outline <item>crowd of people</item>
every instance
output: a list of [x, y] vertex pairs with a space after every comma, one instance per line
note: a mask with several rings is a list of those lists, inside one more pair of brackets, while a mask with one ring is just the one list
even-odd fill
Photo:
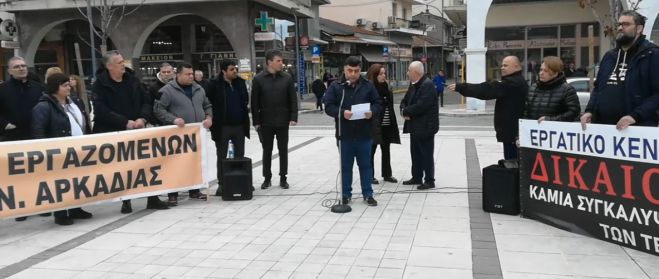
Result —
[[[253, 78], [250, 93], [233, 60], [222, 60], [219, 76], [209, 81], [189, 64], [183, 63], [175, 68], [166, 62], [162, 64], [153, 85], [147, 89], [129, 68], [125, 67], [123, 55], [113, 50], [106, 54], [92, 89], [93, 102], [89, 100], [82, 79], [74, 75], [65, 75], [60, 68], [49, 68], [44, 85], [30, 77], [25, 60], [19, 57], [10, 58], [8, 65], [11, 80], [0, 84], [0, 141], [9, 141], [62, 137], [146, 128], [152, 126], [200, 123], [211, 132], [217, 151], [218, 195], [222, 195], [222, 158], [226, 158], [230, 141], [236, 158], [245, 157], [245, 141], [250, 135], [250, 116], [262, 146], [263, 177], [262, 190], [272, 187], [271, 161], [275, 138], [279, 154], [279, 187], [287, 190], [289, 128], [298, 122], [298, 103], [294, 79], [283, 70], [283, 54], [276, 49], [266, 52], [266, 69]], [[656, 127], [659, 123], [657, 112], [659, 105], [659, 80], [651, 76], [659, 65], [659, 49], [642, 35], [646, 18], [634, 11], [623, 11], [618, 21], [617, 46], [603, 56], [590, 100], [583, 114], [574, 88], [567, 84], [564, 62], [558, 57], [548, 56], [543, 59], [536, 82], [537, 86], [531, 93], [522, 74], [522, 65], [516, 56], [505, 57], [501, 64], [501, 80], [495, 82], [451, 84], [446, 88], [466, 96], [485, 100], [496, 99], [494, 124], [497, 140], [503, 143], [504, 159], [517, 159], [518, 119], [531, 119], [539, 121], [580, 121], [585, 129], [588, 123], [611, 124], [622, 130], [631, 125]], [[355, 160], [358, 166], [363, 199], [369, 206], [377, 206], [371, 185], [381, 183], [375, 176], [374, 157], [379, 145], [382, 155], [381, 174], [384, 182], [398, 183], [392, 172], [390, 145], [401, 143], [393, 94], [386, 79], [386, 66], [373, 63], [362, 76], [362, 58], [350, 55], [345, 61], [342, 75], [317, 77], [311, 88], [317, 99], [317, 108], [335, 119], [336, 136], [342, 171], [342, 204], [349, 204], [352, 200], [352, 170]], [[434, 188], [434, 138], [439, 129], [439, 107], [443, 105], [445, 81], [443, 70], [433, 79], [427, 78], [423, 63], [414, 60], [408, 67], [409, 87], [398, 109], [404, 121], [403, 132], [410, 134], [411, 178], [402, 185], [415, 185], [421, 190]], [[54, 212], [55, 224], [72, 225], [74, 220], [91, 218], [92, 214], [79, 208]], [[148, 197], [147, 208], [163, 210], [178, 205], [178, 193], [170, 193], [166, 202], [155, 196]], [[208, 198], [198, 190], [189, 190], [189, 198], [199, 200]], [[132, 213], [131, 200], [123, 200], [120, 213]], [[368, 110], [352, 112], [354, 108], [366, 105]]]

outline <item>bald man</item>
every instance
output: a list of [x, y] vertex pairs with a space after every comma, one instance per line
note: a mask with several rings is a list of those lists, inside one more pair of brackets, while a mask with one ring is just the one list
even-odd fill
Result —
[[464, 96], [485, 100], [496, 99], [494, 120], [494, 124], [497, 140], [503, 143], [504, 155], [504, 159], [517, 159], [518, 155], [517, 151], [517, 147], [515, 143], [518, 136], [518, 121], [522, 116], [524, 111], [526, 98], [528, 91], [528, 85], [522, 74], [522, 70], [519, 59], [514, 56], [509, 56], [504, 58], [501, 64], [501, 81], [495, 82], [485, 82], [478, 84], [471, 84], [467, 83], [459, 84], [453, 84], [448, 86], [449, 90], [456, 91]]
[[418, 61], [413, 61], [408, 68], [408, 76], [410, 81], [410, 85], [405, 96], [400, 104], [401, 114], [405, 120], [403, 129], [403, 133], [410, 133], [410, 149], [412, 165], [412, 178], [403, 182], [403, 185], [419, 185], [416, 189], [423, 190], [435, 188], [434, 167], [434, 135], [439, 131], [439, 114], [438, 97], [433, 81], [425, 77], [424, 65]]

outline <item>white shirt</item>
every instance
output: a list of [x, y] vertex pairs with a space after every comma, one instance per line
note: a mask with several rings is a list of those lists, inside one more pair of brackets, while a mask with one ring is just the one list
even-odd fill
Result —
[[75, 103], [69, 100], [69, 103], [64, 105], [64, 109], [66, 112], [70, 122], [72, 136], [80, 136], [84, 134], [84, 130], [85, 122], [82, 113], [78, 107]]

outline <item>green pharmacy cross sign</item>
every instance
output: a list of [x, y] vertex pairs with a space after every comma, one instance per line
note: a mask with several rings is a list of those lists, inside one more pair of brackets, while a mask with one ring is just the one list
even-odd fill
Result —
[[260, 17], [255, 20], [255, 24], [260, 27], [260, 28], [262, 32], [268, 32], [269, 30], [269, 25], [274, 24], [274, 20], [272, 17], [268, 17], [268, 12], [266, 11], [260, 11]]

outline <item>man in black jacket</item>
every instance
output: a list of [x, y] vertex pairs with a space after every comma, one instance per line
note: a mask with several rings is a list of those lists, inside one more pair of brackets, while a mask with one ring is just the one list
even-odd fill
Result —
[[420, 190], [435, 188], [434, 169], [434, 135], [439, 131], [439, 115], [438, 96], [433, 81], [427, 78], [424, 74], [424, 67], [422, 63], [417, 60], [409, 64], [408, 73], [410, 84], [408, 90], [400, 105], [401, 110], [401, 114], [405, 120], [404, 124], [403, 133], [410, 133], [410, 148], [412, 164], [412, 179], [403, 182], [403, 185], [415, 185], [422, 184], [416, 188]]
[[239, 158], [244, 157], [245, 149], [245, 137], [249, 138], [249, 126], [250, 122], [248, 112], [248, 108], [249, 98], [246, 85], [245, 80], [238, 76], [238, 69], [234, 60], [223, 60], [220, 65], [221, 72], [216, 79], [211, 81], [206, 92], [207, 96], [213, 107], [213, 124], [211, 128], [211, 135], [216, 144], [218, 189], [215, 195], [221, 196], [221, 186], [223, 174], [222, 165], [222, 161], [227, 155], [229, 141], [233, 142], [235, 158]]
[[323, 97], [323, 96], [327, 88], [326, 87], [324, 82], [317, 76], [316, 75], [316, 79], [313, 81], [312, 86], [312, 91], [316, 98], [316, 109], [319, 109], [322, 113], [323, 107], [322, 101]]
[[[125, 68], [123, 55], [116, 51], [108, 51], [103, 58], [105, 68], [100, 70], [97, 74], [97, 80], [93, 86], [94, 101], [93, 103], [95, 116], [94, 121], [93, 133], [102, 133], [145, 128], [147, 120], [152, 115], [152, 103], [147, 92], [139, 81], [133, 74], [131, 70]], [[152, 196], [148, 198], [147, 209], [168, 209], [167, 203], [159, 200], [158, 196]], [[133, 212], [130, 200], [125, 200], [122, 205], [121, 213], [125, 214]]]
[[528, 92], [528, 85], [524, 79], [522, 73], [522, 69], [519, 60], [516, 56], [508, 56], [503, 59], [501, 67], [501, 73], [502, 79], [498, 82], [485, 82], [478, 84], [453, 84], [448, 87], [449, 90], [456, 91], [464, 96], [485, 100], [496, 99], [494, 121], [494, 126], [496, 133], [497, 140], [503, 143], [504, 155], [504, 159], [517, 159], [517, 150], [516, 141], [518, 137], [518, 120], [522, 118], [525, 107], [526, 99]]
[[584, 129], [588, 123], [615, 125], [619, 131], [632, 125], [639, 126], [657, 127], [659, 120], [657, 113], [659, 106], [659, 81], [656, 74], [659, 70], [659, 48], [654, 44], [648, 41], [642, 33], [645, 25], [646, 17], [634, 11], [625, 11], [619, 16], [616, 39], [617, 47], [606, 53], [601, 60], [595, 84], [588, 104], [580, 120]]
[[[377, 202], [373, 197], [373, 192], [371, 183], [373, 178], [373, 167], [370, 160], [371, 147], [373, 143], [371, 132], [372, 122], [371, 117], [382, 112], [382, 101], [373, 84], [364, 78], [360, 76], [361, 68], [361, 57], [352, 56], [346, 59], [344, 66], [344, 76], [341, 81], [333, 83], [328, 90], [325, 98], [326, 114], [334, 118], [337, 125], [336, 135], [340, 142], [342, 183], [342, 204], [347, 204], [351, 201], [352, 189], [352, 171], [355, 158], [359, 167], [361, 185], [363, 198], [369, 206], [377, 206]], [[370, 111], [364, 113], [364, 119], [353, 119], [352, 105], [370, 104]]]
[[[0, 85], [0, 141], [15, 141], [32, 139], [30, 127], [32, 118], [32, 109], [38, 103], [41, 96], [46, 90], [44, 85], [34, 80], [28, 79], [28, 70], [27, 65], [24, 59], [20, 57], [11, 57], [8, 63], [8, 70], [10, 75], [10, 79]], [[17, 217], [15, 221], [24, 221], [28, 217]], [[41, 216], [50, 216], [49, 212]]]
[[268, 189], [271, 185], [271, 160], [274, 140], [276, 136], [280, 165], [280, 186], [285, 189], [290, 188], [287, 182], [288, 156], [288, 142], [289, 126], [297, 125], [298, 111], [297, 96], [293, 79], [290, 75], [282, 71], [283, 67], [283, 56], [279, 50], [271, 50], [266, 53], [266, 70], [256, 75], [252, 83], [251, 108], [253, 124], [259, 134], [263, 149], [263, 175], [265, 179], [260, 189]]

